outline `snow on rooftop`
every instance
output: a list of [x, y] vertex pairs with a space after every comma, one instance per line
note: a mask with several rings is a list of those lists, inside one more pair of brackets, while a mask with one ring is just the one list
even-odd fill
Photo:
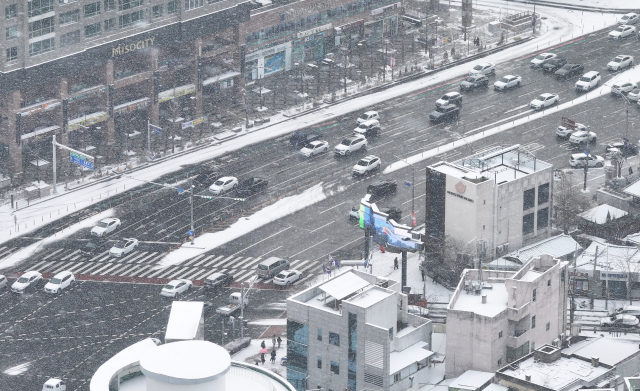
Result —
[[495, 383], [492, 383], [487, 386], [487, 387], [482, 390], [485, 391], [508, 391], [508, 387], [503, 386]]
[[419, 341], [412, 345], [401, 351], [395, 351], [390, 353], [389, 366], [389, 376], [415, 363], [423, 360], [435, 354], [435, 353], [425, 348], [428, 347], [428, 343], [424, 341]]
[[612, 366], [616, 366], [621, 362], [640, 351], [637, 341], [629, 341], [619, 340], [601, 337], [597, 337], [575, 343], [563, 350], [563, 354], [571, 354], [589, 360], [593, 357], [598, 357], [600, 363]]
[[588, 210], [578, 215], [584, 219], [597, 224], [604, 224], [609, 221], [617, 219], [624, 216], [628, 214], [626, 211], [617, 208], [607, 204], [603, 204]]
[[174, 340], [189, 340], [195, 338], [202, 316], [203, 316], [204, 302], [180, 301], [173, 301], [172, 304], [165, 336], [165, 341]]
[[620, 246], [594, 241], [590, 245], [576, 260], [576, 268], [583, 270], [593, 270], [597, 249], [597, 258], [595, 270], [608, 271], [623, 271], [631, 269], [631, 271], [640, 271], [640, 250], [634, 246]]
[[472, 390], [475, 390], [481, 387], [485, 384], [493, 379], [495, 373], [476, 371], [472, 370], [468, 370], [460, 376], [449, 385], [449, 388]]
[[[452, 310], [461, 311], [472, 312], [482, 316], [493, 317], [499, 314], [507, 308], [508, 300], [508, 294], [505, 283], [492, 282], [492, 289], [481, 289], [482, 295], [475, 295], [473, 293], [467, 294], [466, 292], [462, 292], [458, 295]], [[482, 304], [482, 296], [486, 294], [487, 296], [487, 303]]]
[[126, 367], [139, 362], [141, 356], [150, 351], [155, 351], [158, 347], [151, 337], [131, 345], [119, 352], [110, 359], [101, 365], [91, 378], [90, 385], [90, 391], [109, 391], [110, 389], [109, 384], [114, 374]]
[[525, 273], [525, 274], [525, 275], [520, 278], [520, 281], [528, 282], [532, 282], [542, 275], [542, 273], [536, 271], [530, 270]]
[[532, 258], [544, 254], [552, 255], [555, 259], [572, 253], [582, 248], [570, 235], [560, 234], [534, 243], [521, 248], [489, 263], [489, 265], [496, 265], [523, 266], [504, 258], [509, 257], [517, 258], [524, 263]]
[[369, 285], [369, 282], [360, 277], [351, 271], [350, 273], [345, 273], [336, 277], [321, 285], [320, 285], [319, 289], [336, 299], [341, 300], [346, 297]]
[[393, 293], [376, 286], [374, 286], [369, 289], [347, 300], [350, 303], [360, 307], [367, 308], [385, 299], [393, 294]]

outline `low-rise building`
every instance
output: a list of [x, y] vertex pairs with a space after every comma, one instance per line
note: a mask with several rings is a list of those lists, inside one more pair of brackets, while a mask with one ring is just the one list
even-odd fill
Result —
[[298, 390], [312, 389], [355, 390], [363, 389], [397, 391], [409, 389], [415, 384], [426, 383], [430, 358], [433, 354], [431, 346], [432, 325], [430, 320], [407, 313], [408, 297], [401, 292], [399, 282], [348, 269], [341, 274], [307, 289], [287, 299], [287, 380]]
[[514, 251], [513, 251], [485, 265], [490, 269], [497, 270], [517, 270], [529, 259], [545, 254], [552, 255], [554, 258], [566, 261], [572, 261], [575, 257], [577, 252], [583, 248], [569, 235], [562, 234], [553, 236], [531, 244]]
[[537, 346], [558, 341], [563, 338], [566, 321], [567, 286], [566, 273], [567, 262], [556, 259], [549, 255], [542, 255], [526, 262], [518, 272], [466, 269], [448, 306], [447, 315], [447, 358], [445, 364], [446, 377], [458, 376], [468, 370], [494, 372], [499, 368], [526, 355]]

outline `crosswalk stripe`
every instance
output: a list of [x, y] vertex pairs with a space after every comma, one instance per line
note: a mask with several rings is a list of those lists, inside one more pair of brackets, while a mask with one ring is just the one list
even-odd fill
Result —
[[176, 278], [185, 279], [190, 279], [195, 275], [200, 272], [200, 269], [195, 268], [189, 268], [189, 270], [181, 275], [180, 276], [176, 276]]
[[251, 270], [250, 271], [244, 270], [234, 274], [234, 278], [236, 281], [243, 282], [247, 280], [249, 276], [255, 274], [255, 271]]
[[76, 269], [75, 273], [81, 274], [85, 274], [85, 271], [98, 264], [99, 263], [87, 262], [87, 264]]
[[70, 271], [74, 273], [77, 273], [77, 270], [81, 269], [84, 264], [84, 262], [80, 262], [70, 267], [69, 268]]
[[199, 280], [203, 279], [207, 276], [211, 274], [212, 274], [212, 272], [208, 270], [205, 270], [201, 269], [200, 271], [201, 273], [196, 274], [193, 278], [193, 280]]
[[104, 269], [109, 268], [114, 264], [112, 263], [106, 263], [108, 264], [103, 264], [97, 265], [101, 267], [96, 268], [98, 269], [91, 270], [94, 268], [90, 268], [83, 273], [88, 274], [98, 275], [99, 272]]
[[149, 265], [141, 265], [139, 264], [125, 272], [120, 274], [120, 275], [125, 276], [132, 276], [135, 274], [139, 273], [149, 267], [151, 266]]
[[297, 260], [293, 262], [292, 263], [291, 268], [294, 269], [300, 269], [313, 262], [310, 260]]
[[43, 273], [48, 271], [50, 266], [51, 266], [57, 262], [55, 261], [48, 261], [47, 263], [40, 266], [39, 269], [42, 270]]
[[164, 268], [160, 269], [151, 274], [148, 275], [147, 278], [159, 278], [158, 275], [162, 273], [163, 274], [170, 270], [174, 268], [174, 266], [170, 266], [172, 267]]
[[234, 255], [233, 255], [226, 258], [222, 259], [214, 264], [210, 265], [212, 267], [218, 267], [225, 264], [230, 260], [234, 258]]
[[76, 249], [76, 250], [58, 259], [62, 260], [66, 260], [72, 256], [80, 252], [80, 249]]
[[[300, 268], [296, 269], [304, 273], [305, 272], [313, 268], [314, 267], [318, 267], [322, 265], [318, 263], [316, 263], [310, 262], [306, 267], [302, 268]], [[320, 270], [319, 268], [318, 271]]]
[[[135, 262], [135, 260], [145, 256], [146, 254], [147, 256], [147, 252], [142, 252], [142, 251], [137, 254], [137, 255], [130, 258], [126, 260], [127, 263], [131, 263]], [[134, 252], [131, 253], [134, 254]]]
[[75, 262], [62, 262], [58, 267], [54, 268], [54, 273], [59, 273], [59, 272], [64, 270], [69, 269], [69, 267], [75, 264]]
[[61, 248], [52, 252], [46, 256], [41, 259], [46, 260], [56, 254], [66, 249], [62, 248]]
[[42, 261], [40, 262], [39, 262], [31, 267], [31, 269], [36, 270], [40, 269], [40, 266], [46, 264], [44, 263], [48, 263], [48, 261]]
[[6, 255], [12, 254], [14, 249], [5, 247], [1, 247], [3, 248], [0, 248], [0, 258], [4, 257]]
[[105, 271], [104, 274], [107, 275], [114, 275], [121, 276], [125, 273], [137, 267], [137, 265], [136, 264], [126, 263], [121, 263], [117, 265], [121, 266], [111, 269]]
[[138, 259], [137, 259], [135, 263], [141, 264], [146, 262], [148, 259], [153, 258], [156, 256], [157, 252], [148, 252], [145, 256]]
[[213, 258], [214, 258], [218, 257], [214, 254], [212, 255], [210, 255], [193, 265], [196, 266], [197, 266]]
[[79, 259], [84, 257], [82, 253], [78, 253], [80, 254], [77, 254], [68, 260], [72, 261], [75, 261]]
[[187, 266], [193, 263], [206, 256], [206, 254], [202, 254], [200, 255], [195, 257], [189, 260], [182, 265]]
[[123, 266], [124, 265], [120, 263], [111, 264], [114, 265], [101, 270], [99, 275], [110, 275], [110, 272]]
[[163, 277], [159, 277], [162, 278], [166, 278], [175, 279], [179, 278], [178, 276], [182, 275], [191, 268], [187, 267], [179, 267], [179, 268], [168, 273]]
[[239, 256], [232, 259], [229, 259], [225, 262], [220, 263], [218, 266], [219, 267], [231, 267], [236, 268], [237, 263], [241, 261], [244, 257]]
[[108, 250], [94, 257], [89, 260], [91, 262], [103, 262], [112, 257], [109, 255], [109, 251]]
[[244, 261], [237, 263], [236, 266], [237, 268], [241, 268], [246, 264], [255, 258], [251, 257], [247, 257]]
[[153, 275], [158, 273], [162, 270], [165, 270], [163, 269], [155, 269], [151, 267], [146, 271], [136, 276], [138, 277], [142, 277], [151, 278], [152, 276]]
[[214, 267], [215, 264], [225, 256], [220, 255], [213, 260], [203, 265], [203, 267]]
[[120, 257], [118, 258], [119, 262], [128, 262], [134, 255], [139, 254], [139, 252], [135, 250], [132, 250], [130, 253], [122, 257]]

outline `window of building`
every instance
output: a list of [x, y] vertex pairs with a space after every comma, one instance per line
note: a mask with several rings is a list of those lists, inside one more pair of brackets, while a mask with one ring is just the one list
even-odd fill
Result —
[[117, 29], [116, 28], [116, 22], [115, 18], [110, 18], [112, 19], [105, 20], [104, 23], [104, 30], [105, 32], [113, 30]]
[[288, 371], [287, 378], [301, 380], [305, 379], [308, 372], [308, 326], [304, 324], [290, 320], [287, 320], [287, 363]]
[[80, 30], [76, 30], [61, 35], [60, 38], [60, 48], [72, 45], [80, 42]]
[[59, 15], [59, 25], [64, 25], [73, 23], [77, 23], [79, 20], [79, 16], [80, 12], [77, 8], [76, 10], [66, 12]]
[[10, 19], [16, 17], [17, 17], [17, 4], [15, 3], [13, 4], [12, 4], [5, 6], [5, 19]]
[[544, 208], [537, 211], [537, 225], [538, 229], [541, 229], [547, 227], [549, 222], [549, 208]]
[[18, 26], [8, 26], [10, 27], [6, 27], [6, 40], [8, 40], [13, 39], [18, 37]]
[[394, 383], [396, 383], [400, 381], [401, 379], [400, 372], [394, 374]]
[[524, 216], [523, 217], [523, 235], [529, 234], [533, 232], [534, 230], [534, 213], [531, 213]]
[[394, 329], [392, 326], [388, 331], [389, 335], [389, 339], [392, 340], [394, 335]]
[[536, 324], [536, 317], [535, 315], [531, 317], [531, 327], [532, 329], [535, 328]]
[[54, 27], [55, 23], [54, 21], [54, 17], [47, 18], [36, 21], [29, 23], [29, 38], [33, 38], [41, 36], [49, 33], [54, 32]]
[[523, 210], [526, 210], [535, 206], [535, 188], [533, 188], [524, 191], [523, 202]]
[[143, 10], [140, 10], [135, 12], [119, 16], [119, 27], [122, 28], [130, 26], [134, 24], [143, 19]]
[[175, 13], [179, 11], [179, 5], [178, 0], [172, 0], [167, 3], [167, 10], [168, 14], [170, 14]]
[[163, 5], [157, 5], [152, 7], [152, 12], [153, 18], [158, 18], [163, 16]]
[[12, 47], [6, 49], [6, 61], [8, 62], [12, 61], [17, 60], [18, 56], [18, 47]]
[[550, 191], [550, 187], [549, 183], [545, 183], [547, 184], [540, 185], [538, 188], [538, 205], [539, 205], [543, 204], [549, 201]]
[[339, 334], [331, 332], [329, 332], [329, 343], [336, 346], [340, 346], [340, 338]]
[[502, 338], [503, 336], [503, 331], [500, 331], [499, 334], [499, 338]]
[[501, 357], [498, 361], [498, 364], [499, 366], [502, 365], [502, 359]]
[[84, 17], [86, 18], [101, 14], [100, 13], [100, 2], [95, 2], [90, 4], [84, 5]]
[[29, 44], [29, 55], [34, 56], [42, 54], [51, 51], [55, 50], [55, 42], [54, 38], [51, 38], [40, 41]]
[[317, 359], [317, 368], [320, 369], [322, 368], [322, 357], [318, 356]]
[[143, 5], [144, 1], [142, 0], [118, 0], [118, 9], [122, 11], [123, 10], [125, 10], [133, 8], [138, 6]]
[[64, 5], [74, 3], [78, 1], [79, 0], [59, 0], [59, 4], [62, 5]]
[[551, 285], [551, 279], [548, 279], [547, 286], [550, 287]]
[[85, 37], [88, 38], [96, 36], [101, 34], [101, 24], [102, 23], [98, 22], [93, 24], [85, 26]]
[[54, 0], [33, 0], [28, 2], [28, 17], [31, 17], [47, 13], [54, 10]]
[[198, 8], [204, 6], [204, 0], [184, 0], [184, 5], [185, 11], [186, 11]]
[[322, 341], [322, 330], [321, 328], [317, 328], [317, 339], [318, 341]]
[[550, 329], [550, 322], [547, 322], [546, 327], [546, 331], [549, 331]]
[[339, 369], [339, 365], [337, 362], [331, 361], [330, 366], [330, 371], [335, 374], [339, 374], [340, 370]]
[[537, 298], [537, 294], [536, 296], [537, 290], [534, 288], [532, 292], [532, 301], [534, 301], [535, 302]]
[[115, 0], [104, 0], [104, 10], [107, 11], [114, 10], [115, 8]]

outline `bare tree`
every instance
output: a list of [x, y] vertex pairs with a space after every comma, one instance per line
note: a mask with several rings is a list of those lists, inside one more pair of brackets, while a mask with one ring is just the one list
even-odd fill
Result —
[[[615, 254], [617, 255], [608, 254], [606, 258], [601, 258], [600, 264], [605, 263], [607, 264], [606, 271], [620, 271], [626, 273], [627, 295], [627, 300], [629, 304], [633, 304], [631, 295], [632, 291], [633, 281], [632, 276], [640, 272], [640, 250], [636, 247], [626, 247], [626, 251]], [[605, 292], [606, 296], [609, 297], [609, 292]], [[602, 283], [606, 284], [606, 280]]]
[[473, 256], [476, 252], [475, 245], [471, 245], [457, 239], [446, 236], [444, 243], [439, 252], [429, 254], [421, 263], [421, 268], [430, 273], [436, 282], [445, 280], [452, 285], [456, 285], [459, 281], [462, 271], [467, 268], [473, 267]]
[[558, 171], [555, 175], [559, 176], [560, 180], [554, 182], [553, 193], [553, 221], [555, 226], [562, 229], [565, 234], [568, 234], [569, 230], [577, 225], [580, 220], [579, 214], [587, 210], [591, 207], [591, 202], [588, 196], [581, 191], [580, 184], [575, 179], [573, 174], [562, 171]]

